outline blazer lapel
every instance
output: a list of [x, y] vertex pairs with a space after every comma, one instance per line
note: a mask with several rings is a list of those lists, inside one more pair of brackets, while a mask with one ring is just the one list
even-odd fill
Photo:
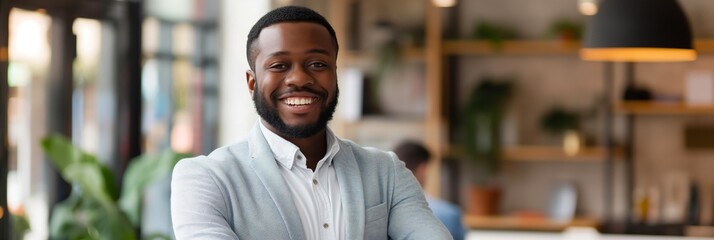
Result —
[[357, 163], [353, 153], [351, 147], [340, 140], [338, 140], [340, 144], [340, 149], [334, 158], [333, 162], [339, 185], [343, 210], [345, 214], [346, 239], [363, 239], [365, 222], [364, 195], [361, 177]]
[[259, 127], [256, 125], [253, 129], [250, 137], [249, 144], [250, 154], [252, 158], [251, 165], [262, 182], [264, 186], [269, 193], [283, 219], [283, 221], [292, 240], [303, 240], [305, 236], [302, 223], [289, 190], [285, 182], [280, 173], [279, 167], [275, 160], [268, 144]]

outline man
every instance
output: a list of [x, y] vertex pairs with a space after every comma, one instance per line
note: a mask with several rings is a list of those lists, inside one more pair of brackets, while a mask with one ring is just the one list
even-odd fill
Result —
[[[405, 141], [397, 146], [394, 150], [398, 157], [406, 163], [406, 167], [411, 170], [419, 182], [419, 183], [423, 185], [425, 178], [428, 162], [430, 158], [430, 154], [424, 146], [416, 142], [410, 141]], [[462, 219], [462, 215], [460, 210], [457, 206], [445, 201], [433, 198], [427, 196], [427, 202], [437, 217], [447, 228], [455, 240], [462, 240], [465, 236], [465, 231]]]
[[338, 139], [326, 126], [336, 108], [338, 92], [336, 69], [338, 46], [334, 31], [324, 17], [309, 9], [301, 7], [284, 7], [269, 12], [253, 26], [248, 36], [247, 52], [250, 69], [246, 73], [247, 83], [260, 118], [247, 141], [220, 148], [208, 155], [179, 161], [173, 172], [171, 204], [174, 229], [177, 239], [451, 239], [449, 233], [429, 209], [417, 181], [395, 154], [361, 147], [349, 142]]

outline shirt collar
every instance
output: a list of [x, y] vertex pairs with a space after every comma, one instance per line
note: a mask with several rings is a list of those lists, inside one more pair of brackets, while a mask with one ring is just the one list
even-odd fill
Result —
[[[261, 131], [265, 138], [273, 154], [276, 161], [285, 168], [290, 169], [296, 164], [306, 169], [306, 160], [304, 156], [300, 151], [299, 147], [266, 128], [260, 119], [257, 120]], [[316, 170], [323, 165], [330, 166], [334, 157], [339, 150], [339, 146], [337, 137], [334, 134], [329, 128], [326, 129], [327, 145], [327, 151], [325, 155], [318, 163]], [[302, 156], [299, 160], [298, 156]]]

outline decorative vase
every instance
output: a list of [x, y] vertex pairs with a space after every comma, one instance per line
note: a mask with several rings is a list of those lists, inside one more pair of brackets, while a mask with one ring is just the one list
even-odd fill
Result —
[[581, 148], [581, 138], [579, 132], [575, 130], [567, 130], [563, 135], [563, 140], [562, 145], [564, 153], [569, 156], [573, 156], [578, 154]]
[[497, 215], [500, 205], [500, 199], [501, 191], [499, 188], [491, 186], [472, 186], [470, 190], [469, 199], [468, 214], [476, 216], [490, 216]]

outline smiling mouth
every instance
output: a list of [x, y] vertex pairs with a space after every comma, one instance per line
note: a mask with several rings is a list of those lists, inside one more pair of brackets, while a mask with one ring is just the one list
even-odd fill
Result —
[[311, 104], [319, 99], [316, 97], [290, 97], [282, 100], [283, 103], [290, 106], [303, 106]]

